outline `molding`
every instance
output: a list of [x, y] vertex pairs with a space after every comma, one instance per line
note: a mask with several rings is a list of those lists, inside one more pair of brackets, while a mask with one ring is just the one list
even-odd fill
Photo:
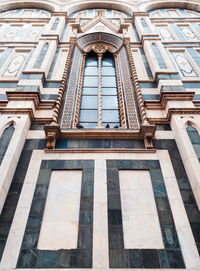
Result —
[[[144, 139], [145, 141], [145, 145], [147, 149], [152, 148], [153, 148], [152, 142], [152, 138], [154, 138], [156, 129], [157, 128], [153, 125], [142, 125], [140, 130], [129, 130], [123, 129], [125, 130], [117, 129], [86, 129], [88, 130], [77, 129], [61, 130], [59, 126], [59, 125], [50, 124], [45, 126], [45, 132], [47, 139], [51, 142], [47, 142], [47, 148], [52, 149], [54, 148], [56, 139]], [[54, 141], [52, 144], [52, 137]]]
[[168, 102], [169, 101], [193, 101], [193, 100], [195, 93], [196, 92], [182, 92], [178, 91], [180, 92], [162, 92], [160, 96], [160, 100], [158, 101], [145, 101], [144, 103], [147, 110], [163, 110], [165, 109]]
[[196, 115], [200, 115], [200, 108], [170, 108], [167, 113], [165, 117], [161, 118], [151, 117], [153, 118], [148, 118], [149, 123], [154, 124], [166, 124], [170, 122], [172, 117], [172, 115], [176, 114], [177, 115]]
[[28, 114], [32, 122], [33, 123], [37, 123], [48, 124], [48, 123], [50, 124], [52, 120], [52, 118], [42, 117], [35, 117], [34, 114], [34, 110], [31, 108], [12, 108], [0, 107], [0, 112], [2, 115], [5, 114], [10, 114], [14, 115], [21, 114]]
[[175, 8], [190, 9], [198, 12], [199, 10], [200, 12], [200, 7], [199, 0], [189, 1], [188, 0], [184, 1], [175, 1], [177, 2], [166, 0], [156, 0], [152, 1], [144, 1], [144, 2], [140, 4], [140, 9], [141, 9], [147, 12], [151, 10], [165, 8]]
[[6, 93], [8, 100], [7, 104], [10, 101], [33, 101], [34, 103], [35, 110], [42, 109], [51, 109], [54, 107], [55, 103], [54, 101], [41, 101], [41, 96], [40, 92], [24, 91], [23, 92], [19, 91], [7, 91]]
[[156, 153], [156, 150], [154, 149], [123, 149], [119, 148], [111, 149], [113, 148], [108, 149], [104, 148], [100, 149], [92, 149], [89, 148], [85, 149], [53, 149], [55, 150], [49, 149], [44, 149], [45, 153], [145, 153], [143, 154], [152, 153]]

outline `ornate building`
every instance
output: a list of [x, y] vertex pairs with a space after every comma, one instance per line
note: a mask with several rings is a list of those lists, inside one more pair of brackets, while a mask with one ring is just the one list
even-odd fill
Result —
[[26, 1], [1, 0], [0, 6], [0, 270], [46, 270], [51, 269], [96, 270], [176, 270], [199, 271], [200, 266], [200, 118], [200, 0], [143, 0], [95, 1], [45, 0]]

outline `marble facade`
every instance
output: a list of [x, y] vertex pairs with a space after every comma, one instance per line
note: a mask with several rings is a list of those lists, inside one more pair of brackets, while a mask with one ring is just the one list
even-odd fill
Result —
[[155, 0], [107, 1], [77, 1], [65, 0], [39, 1], [3, 0], [0, 5], [0, 270], [81, 270], [161, 270], [200, 271], [200, 103], [200, 4], [198, 0], [163, 1]]

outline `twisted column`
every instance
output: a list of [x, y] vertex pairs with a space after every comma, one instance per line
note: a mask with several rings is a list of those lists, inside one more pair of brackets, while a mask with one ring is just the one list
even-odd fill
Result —
[[124, 107], [123, 97], [122, 92], [122, 88], [120, 76], [119, 65], [118, 61], [117, 56], [118, 55], [114, 54], [115, 67], [117, 79], [118, 96], [119, 104], [120, 117], [121, 125], [122, 128], [126, 128], [126, 123]]
[[103, 54], [100, 53], [96, 55], [98, 55], [98, 124], [97, 128], [103, 128], [102, 123], [102, 73], [101, 69], [102, 61]]

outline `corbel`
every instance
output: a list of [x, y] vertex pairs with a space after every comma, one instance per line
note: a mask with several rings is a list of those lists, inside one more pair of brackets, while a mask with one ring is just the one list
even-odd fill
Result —
[[145, 145], [146, 150], [147, 149], [152, 149], [153, 147], [153, 141], [152, 141], [155, 135], [156, 127], [157, 126], [153, 125], [147, 124], [149, 125], [142, 125], [141, 128], [141, 132], [143, 136]]
[[118, 30], [118, 33], [123, 33], [124, 28], [126, 30], [128, 30], [128, 27], [129, 25], [125, 23], [120, 23], [120, 26]]
[[49, 124], [51, 125], [46, 125], [44, 128], [47, 141], [46, 148], [47, 149], [53, 149], [55, 148], [56, 140], [59, 136], [60, 132], [60, 128], [58, 124], [54, 123]]
[[80, 20], [78, 17], [75, 22], [76, 23], [74, 23], [70, 26], [72, 26], [72, 29], [76, 29], [77, 31], [77, 33], [82, 33], [80, 22]]

